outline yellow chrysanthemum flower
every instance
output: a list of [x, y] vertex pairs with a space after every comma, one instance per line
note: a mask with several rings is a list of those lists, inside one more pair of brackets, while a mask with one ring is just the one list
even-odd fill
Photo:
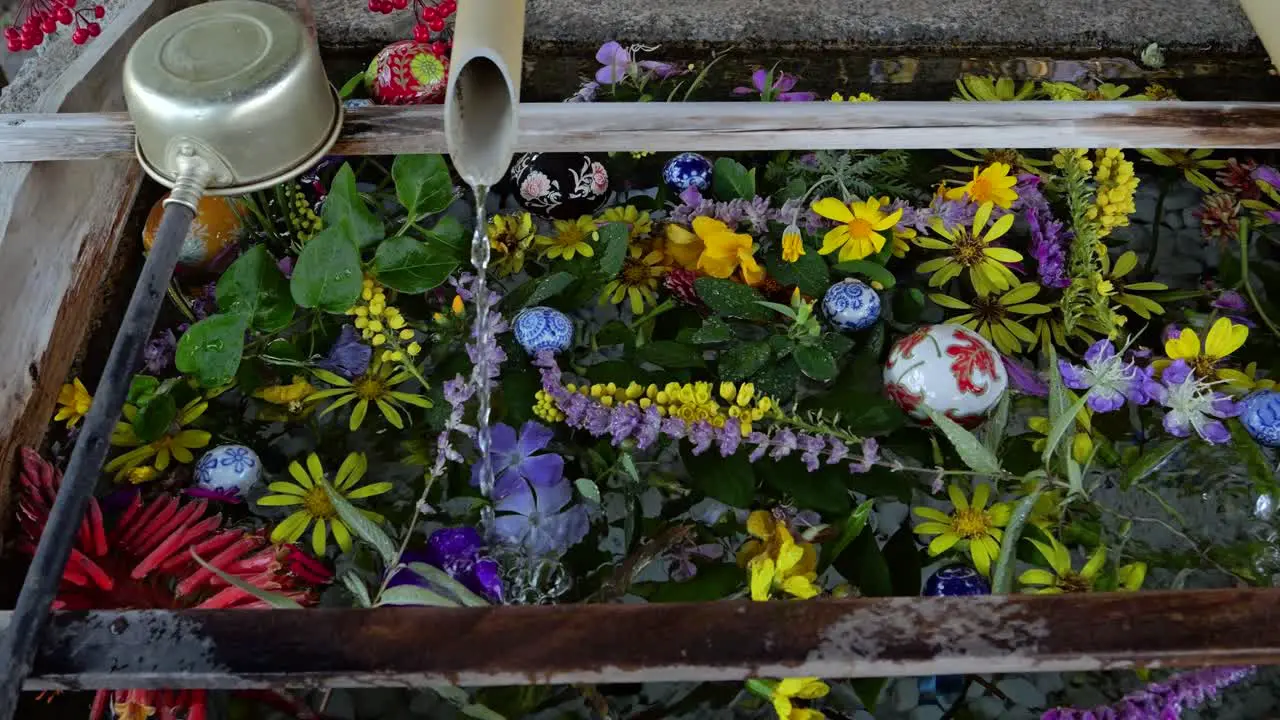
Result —
[[926, 249], [947, 251], [948, 255], [927, 261], [917, 267], [917, 273], [932, 273], [928, 283], [931, 287], [940, 287], [966, 270], [971, 284], [980, 295], [988, 295], [996, 291], [1008, 290], [1017, 283], [1015, 276], [1003, 263], [1022, 261], [1022, 254], [1006, 247], [990, 247], [992, 242], [1004, 236], [1013, 225], [1014, 214], [1005, 214], [982, 233], [993, 211], [993, 203], [985, 203], [977, 210], [971, 229], [963, 225], [947, 230], [939, 218], [931, 218], [930, 228], [946, 241], [924, 236], [915, 238], [915, 244]]
[[1010, 175], [1011, 167], [1006, 163], [996, 162], [984, 168], [972, 167], [973, 179], [964, 185], [950, 190], [944, 196], [950, 200], [959, 200], [967, 196], [972, 201], [980, 204], [991, 203], [1004, 209], [1009, 209], [1018, 196], [1013, 188], [1017, 182], [1017, 177]]
[[697, 269], [715, 278], [728, 278], [736, 271], [741, 269], [743, 281], [749, 285], [756, 285], [763, 281], [765, 274], [764, 270], [754, 258], [755, 243], [749, 234], [735, 232], [721, 221], [707, 217], [695, 217], [692, 223], [693, 231], [702, 241], [704, 248], [698, 260]]
[[781, 242], [781, 255], [784, 262], [793, 263], [806, 253], [804, 246], [802, 234], [798, 226], [793, 222], [786, 227], [783, 232]]
[[67, 429], [73, 428], [88, 412], [92, 403], [92, 397], [79, 378], [75, 378], [72, 383], [64, 384], [60, 389], [57, 399], [59, 407], [54, 419], [55, 422], [65, 420]]
[[1163, 291], [1169, 289], [1166, 284], [1155, 282], [1126, 282], [1122, 279], [1136, 268], [1138, 260], [1135, 252], [1128, 251], [1117, 257], [1113, 266], [1108, 253], [1099, 253], [1104, 276], [1110, 284], [1114, 294], [1112, 298], [1115, 302], [1129, 309], [1144, 320], [1149, 320], [1153, 314], [1164, 314], [1164, 307], [1157, 302], [1136, 293], [1143, 292]]
[[649, 212], [639, 210], [634, 206], [628, 205], [624, 207], [613, 207], [606, 210], [600, 217], [600, 224], [617, 222], [627, 224], [629, 231], [629, 242], [634, 244], [648, 237], [652, 231], [652, 223]]
[[1229, 318], [1218, 318], [1211, 327], [1202, 346], [1200, 339], [1196, 332], [1189, 328], [1183, 328], [1179, 336], [1165, 341], [1165, 353], [1170, 360], [1184, 359], [1200, 377], [1207, 379], [1221, 376], [1218, 371], [1218, 366], [1222, 360], [1240, 348], [1248, 338], [1249, 328], [1245, 325], [1233, 323]]
[[784, 678], [772, 687], [771, 701], [779, 720], [822, 720], [826, 717], [821, 712], [807, 708], [796, 708], [792, 700], [799, 699], [810, 700], [826, 696], [831, 688], [816, 677]]
[[159, 471], [165, 470], [172, 459], [184, 464], [190, 463], [195, 459], [191, 450], [205, 447], [213, 437], [206, 430], [184, 429], [199, 418], [208, 409], [208, 402], [201, 398], [195, 398], [180, 409], [169, 432], [154, 441], [145, 442], [137, 434], [133, 424], [139, 412], [137, 406], [126, 404], [123, 410], [125, 420], [117, 422], [110, 441], [113, 446], [134, 448], [109, 462], [102, 470], [115, 473], [116, 481], [124, 479], [128, 471], [155, 457], [154, 467]]
[[784, 523], [777, 520], [768, 512], [758, 510], [751, 513], [747, 522], [747, 531], [754, 539], [747, 542], [739, 553], [739, 561], [749, 572], [751, 596], [754, 601], [767, 601], [773, 592], [780, 592], [804, 599], [816, 596], [819, 592], [816, 570], [817, 560], [816, 548], [810, 543], [797, 543]]
[[536, 231], [531, 214], [527, 212], [510, 215], [495, 215], [488, 224], [487, 233], [494, 254], [491, 265], [498, 277], [502, 277], [518, 273], [523, 269], [526, 253], [536, 240]]
[[311, 370], [317, 377], [334, 387], [313, 393], [305, 401], [311, 403], [330, 398], [335, 398], [319, 415], [325, 415], [346, 404], [356, 402], [349, 421], [349, 429], [354, 432], [361, 426], [371, 403], [376, 407], [395, 429], [404, 429], [404, 421], [400, 413], [408, 413], [400, 404], [404, 403], [426, 409], [433, 407], [431, 400], [420, 394], [397, 391], [393, 388], [414, 378], [408, 369], [400, 369], [397, 373], [395, 363], [378, 360], [365, 373], [353, 380], [348, 380], [332, 372], [316, 368]]
[[642, 314], [646, 305], [655, 303], [658, 280], [671, 268], [662, 264], [663, 253], [656, 250], [646, 252], [640, 246], [632, 245], [617, 277], [603, 288], [600, 298], [600, 304], [612, 303], [617, 305], [627, 299], [634, 314]]
[[923, 535], [936, 535], [927, 547], [931, 556], [936, 556], [958, 545], [962, 549], [967, 549], [977, 570], [984, 575], [990, 576], [992, 562], [998, 555], [1004, 527], [1009, 523], [1012, 508], [1006, 503], [996, 503], [987, 508], [987, 503], [990, 497], [991, 486], [986, 484], [977, 485], [970, 502], [957, 485], [951, 483], [948, 487], [948, 494], [955, 511], [951, 516], [930, 507], [913, 507], [913, 513], [926, 520], [915, 527], [914, 532]]
[[1213, 150], [1204, 148], [1192, 150], [1149, 149], [1141, 149], [1137, 151], [1158, 166], [1173, 168], [1181, 172], [1188, 181], [1207, 194], [1222, 193], [1221, 189], [1209, 176], [1205, 171], [1216, 171], [1225, 167], [1228, 161], [1210, 159]]
[[[287, 469], [295, 482], [280, 481], [269, 483], [268, 490], [273, 493], [259, 499], [258, 504], [262, 506], [282, 507], [303, 506], [278, 524], [270, 534], [273, 543], [291, 543], [297, 541], [310, 525], [314, 524], [311, 536], [312, 548], [317, 556], [324, 557], [329, 529], [343, 553], [352, 549], [350, 530], [338, 514], [324, 485], [327, 477], [318, 455], [311, 453], [306, 460], [306, 469], [295, 459]], [[350, 453], [342, 463], [332, 483], [332, 488], [349, 501], [376, 496], [388, 492], [393, 487], [391, 482], [378, 482], [356, 487], [367, 471], [368, 464], [364, 453]], [[382, 523], [382, 516], [372, 511], [360, 509], [361, 513], [375, 523]]]
[[975, 298], [972, 303], [967, 303], [951, 296], [940, 293], [931, 293], [929, 297], [937, 304], [946, 308], [966, 311], [962, 314], [951, 318], [950, 322], [958, 323], [975, 330], [995, 344], [999, 350], [1007, 354], [1014, 354], [1022, 352], [1022, 342], [1032, 347], [1036, 341], [1036, 335], [1012, 316], [1019, 315], [1027, 316], [1048, 314], [1053, 310], [1050, 306], [1028, 302], [1040, 292], [1041, 288], [1037, 283], [1022, 283], [1001, 295], [981, 295]]
[[881, 210], [882, 204], [879, 198], [870, 198], [865, 201], [855, 201], [846, 205], [832, 196], [815, 201], [810, 208], [822, 217], [842, 223], [826, 233], [819, 254], [826, 255], [839, 250], [838, 261], [843, 262], [861, 259], [878, 252], [883, 248], [886, 240], [881, 233], [894, 227], [902, 217], [901, 208], [887, 215]]
[[555, 233], [554, 237], [538, 237], [537, 243], [544, 248], [542, 254], [544, 258], [571, 260], [577, 254], [587, 257], [594, 257], [594, 250], [591, 243], [596, 237], [597, 225], [590, 215], [584, 215], [575, 220], [557, 220], [553, 222]]
[[[1017, 578], [1024, 592], [1038, 594], [1053, 594], [1091, 592], [1106, 561], [1106, 546], [1099, 546], [1078, 572], [1073, 569], [1069, 550], [1055, 538], [1049, 535], [1049, 544], [1033, 539], [1029, 540], [1050, 565], [1050, 569], [1036, 568], [1025, 571]], [[1120, 584], [1117, 591], [1137, 591], [1145, 578], [1146, 567], [1144, 563], [1134, 563], [1119, 568]]]
[[834, 92], [830, 97], [830, 101], [835, 102], [878, 102], [877, 98], [865, 92], [861, 92], [855, 95], [852, 94], [847, 97], [838, 92]]
[[952, 98], [953, 101], [1012, 101], [1030, 99], [1036, 92], [1035, 82], [1027, 81], [1018, 87], [1012, 78], [1004, 77], [997, 79], [990, 76], [964, 75], [956, 81], [958, 96]]

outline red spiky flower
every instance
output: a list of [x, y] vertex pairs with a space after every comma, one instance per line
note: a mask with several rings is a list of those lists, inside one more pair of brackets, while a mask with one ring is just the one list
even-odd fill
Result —
[[[209, 507], [207, 500], [185, 500], [165, 493], [147, 501], [137, 492], [109, 528], [97, 498], [91, 499], [68, 561], [54, 607], [75, 610], [101, 609], [270, 608], [266, 602], [229, 584], [194, 560], [196, 554], [221, 571], [264, 591], [278, 593], [307, 606], [317, 601], [312, 587], [332, 581], [332, 573], [318, 561], [308, 557], [294, 545], [272, 545], [263, 532], [224, 527], [222, 514], [206, 515]], [[32, 555], [47, 522], [62, 475], [32, 449], [22, 447], [18, 505], [21, 550]], [[205, 691], [99, 691], [89, 718], [97, 720], [110, 703], [118, 718], [146, 718], [148, 709], [154, 710], [157, 720], [177, 720], [180, 710], [187, 720], [201, 720], [205, 715]]]

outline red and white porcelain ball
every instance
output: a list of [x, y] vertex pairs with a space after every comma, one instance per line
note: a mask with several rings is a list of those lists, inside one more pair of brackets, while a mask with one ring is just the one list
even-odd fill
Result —
[[406, 40], [393, 43], [380, 51], [370, 64], [364, 75], [374, 102], [383, 105], [434, 104], [443, 102], [447, 83], [449, 64], [448, 57], [435, 54], [429, 44]]
[[1000, 400], [1008, 385], [1007, 373], [995, 348], [978, 333], [957, 324], [935, 324], [921, 327], [895, 343], [887, 359], [883, 373], [886, 393], [909, 415], [918, 421], [929, 422], [926, 406], [967, 427], [977, 426]]

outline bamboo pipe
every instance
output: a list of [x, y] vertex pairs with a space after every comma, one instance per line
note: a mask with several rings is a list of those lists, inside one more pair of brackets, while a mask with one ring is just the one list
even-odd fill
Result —
[[1272, 60], [1273, 66], [1280, 67], [1280, 9], [1280, 0], [1240, 0], [1243, 9]]
[[446, 144], [453, 163], [463, 180], [474, 187], [491, 187], [501, 181], [511, 162], [517, 137], [517, 116], [521, 75], [525, 6], [524, 0], [468, 0], [458, 4], [444, 111], [444, 124]]

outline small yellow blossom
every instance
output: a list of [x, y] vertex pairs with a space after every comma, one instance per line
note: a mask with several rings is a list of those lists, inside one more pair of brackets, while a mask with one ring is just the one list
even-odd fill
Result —
[[356, 402], [349, 420], [349, 429], [353, 432], [361, 426], [370, 406], [374, 405], [395, 429], [404, 429], [402, 413], [407, 416], [408, 412], [401, 404], [406, 404], [425, 409], [432, 408], [432, 401], [421, 394], [399, 391], [394, 388], [413, 379], [413, 374], [407, 369], [396, 370], [395, 363], [380, 359], [373, 363], [364, 374], [352, 380], [348, 380], [334, 373], [317, 368], [311, 370], [317, 377], [334, 387], [312, 393], [305, 401], [311, 403], [330, 398], [335, 398], [320, 414], [322, 416], [352, 402]]
[[826, 696], [829, 692], [829, 686], [817, 678], [811, 677], [781, 679], [772, 689], [771, 701], [779, 720], [822, 720], [826, 717], [820, 712], [812, 709], [795, 707], [793, 700], [797, 699], [810, 700]]
[[1179, 336], [1165, 341], [1165, 352], [1170, 360], [1185, 360], [1200, 377], [1210, 379], [1221, 376], [1218, 366], [1228, 356], [1243, 346], [1249, 334], [1249, 327], [1235, 323], [1228, 318], [1224, 317], [1218, 319], [1211, 327], [1202, 346], [1198, 335], [1191, 328], [1183, 328]]
[[833, 197], [826, 197], [813, 203], [811, 208], [816, 214], [841, 224], [826, 233], [819, 254], [826, 255], [840, 250], [838, 257], [839, 262], [858, 260], [879, 252], [884, 246], [886, 239], [881, 233], [894, 227], [901, 220], [902, 208], [887, 215], [881, 210], [881, 199], [872, 197], [865, 201], [854, 201], [847, 205]]
[[495, 252], [490, 264], [499, 278], [518, 273], [523, 269], [526, 253], [537, 239], [535, 235], [536, 231], [531, 214], [526, 212], [509, 215], [496, 215], [489, 222], [487, 232], [491, 249]]
[[[1047, 544], [1034, 539], [1029, 540], [1049, 564], [1050, 569], [1036, 568], [1023, 572], [1018, 579], [1025, 592], [1040, 594], [1052, 594], [1089, 592], [1093, 590], [1106, 559], [1106, 547], [1099, 546], [1078, 572], [1073, 569], [1069, 550], [1054, 537], [1050, 536]], [[1135, 563], [1119, 568], [1119, 591], [1137, 591], [1145, 578], [1145, 563]]]
[[[1073, 436], [1071, 446], [1073, 459], [1082, 465], [1088, 462], [1093, 450], [1093, 442], [1089, 432], [1082, 430], [1077, 430]], [[1038, 416], [1028, 418], [1028, 425], [1030, 429], [1041, 436], [1032, 443], [1032, 449], [1037, 452], [1042, 452], [1047, 444], [1047, 436], [1051, 428], [1048, 417]]]
[[1007, 354], [1021, 353], [1024, 343], [1033, 347], [1037, 339], [1035, 333], [1022, 324], [1017, 316], [1035, 316], [1050, 313], [1053, 309], [1047, 305], [1030, 302], [1041, 290], [1040, 284], [1024, 282], [1002, 294], [980, 295], [968, 303], [951, 296], [940, 293], [932, 293], [928, 296], [937, 304], [946, 308], [965, 311], [960, 315], [954, 316], [949, 321], [963, 325], [978, 332], [996, 345], [999, 350]]
[[744, 283], [755, 286], [764, 280], [765, 271], [754, 258], [755, 245], [750, 235], [733, 231], [722, 221], [707, 217], [695, 217], [692, 223], [694, 233], [703, 241], [704, 249], [696, 264], [698, 269], [713, 277], [720, 278], [728, 278], [740, 269]]
[[1036, 87], [1034, 82], [1026, 81], [1019, 87], [1012, 78], [1004, 77], [997, 79], [990, 76], [965, 75], [957, 80], [958, 96], [953, 98], [954, 101], [1010, 101], [1030, 99], [1035, 93]]
[[92, 398], [79, 378], [75, 378], [72, 383], [62, 385], [57, 398], [59, 408], [54, 418], [54, 422], [65, 420], [67, 429], [74, 427], [88, 412], [92, 403]]
[[148, 465], [144, 465], [132, 468], [125, 475], [129, 483], [137, 485], [152, 481], [159, 476], [159, 471], [153, 467]]
[[1226, 167], [1227, 161], [1210, 159], [1213, 149], [1180, 150], [1166, 149], [1139, 149], [1138, 152], [1157, 165], [1179, 170], [1188, 181], [1207, 194], [1222, 193], [1221, 189], [1209, 176], [1205, 171], [1216, 171]]
[[815, 597], [820, 591], [816, 583], [817, 553], [812, 543], [796, 543], [785, 523], [779, 521], [766, 511], [753, 511], [748, 518], [747, 529], [752, 538], [738, 554], [739, 561], [749, 572], [751, 598], [756, 601], [767, 601], [773, 592], [780, 592], [803, 599]]
[[996, 503], [986, 508], [991, 492], [991, 485], [981, 483], [974, 491], [971, 503], [957, 485], [950, 484], [947, 491], [955, 511], [951, 516], [930, 507], [913, 507], [913, 513], [926, 520], [915, 527], [914, 532], [923, 535], [936, 535], [927, 547], [931, 556], [936, 556], [958, 545], [963, 549], [967, 549], [976, 568], [981, 574], [989, 576], [992, 563], [998, 555], [1004, 527], [1008, 524], [1012, 512], [1008, 503]]
[[784, 261], [789, 263], [793, 263], [799, 260], [799, 258], [805, 254], [805, 250], [801, 233], [797, 225], [793, 222], [784, 229], [782, 236], [781, 256]]
[[1018, 179], [1010, 174], [1011, 167], [1004, 163], [996, 162], [984, 168], [974, 167], [972, 180], [964, 185], [950, 190], [945, 194], [948, 200], [958, 200], [967, 196], [970, 200], [979, 204], [992, 203], [1003, 209], [1009, 209], [1018, 196], [1013, 189]]
[[835, 102], [876, 102], [878, 99], [866, 92], [861, 92], [856, 95], [852, 94], [846, 98], [845, 96], [838, 92], [834, 92], [830, 97], [830, 101]]
[[554, 220], [555, 235], [551, 237], [539, 237], [537, 241], [543, 248], [543, 258], [560, 259], [571, 260], [577, 254], [587, 257], [594, 257], [594, 250], [591, 244], [596, 237], [597, 225], [590, 215], [584, 215], [575, 220]]
[[1136, 210], [1134, 199], [1139, 180], [1134, 173], [1134, 165], [1125, 158], [1121, 150], [1113, 148], [1097, 151], [1096, 171], [1094, 176], [1097, 183], [1095, 204], [1086, 210], [1086, 217], [1097, 222], [1099, 229], [1099, 238], [1105, 238], [1117, 227], [1129, 226], [1129, 218]]
[[1226, 387], [1235, 393], [1246, 393], [1258, 390], [1271, 390], [1275, 388], [1276, 384], [1274, 380], [1257, 377], [1258, 366], [1256, 362], [1250, 362], [1243, 371], [1227, 368], [1219, 368], [1218, 377], [1226, 381]]
[[668, 272], [669, 267], [661, 264], [663, 259], [663, 253], [656, 250], [646, 252], [639, 245], [632, 245], [617, 276], [604, 287], [601, 293], [599, 304], [619, 304], [627, 300], [633, 313], [637, 315], [642, 313], [646, 305], [655, 303], [658, 279]]
[[606, 210], [599, 219], [600, 224], [611, 223], [622, 223], [628, 226], [630, 244], [636, 244], [648, 237], [652, 231], [652, 221], [648, 212], [638, 210], [633, 204], [622, 207], [613, 207]]

